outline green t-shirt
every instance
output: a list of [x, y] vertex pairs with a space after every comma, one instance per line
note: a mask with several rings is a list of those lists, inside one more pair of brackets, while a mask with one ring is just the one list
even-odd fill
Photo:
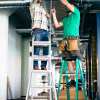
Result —
[[79, 32], [80, 20], [80, 13], [78, 9], [74, 7], [74, 13], [73, 11], [71, 15], [68, 15], [70, 16], [65, 18], [61, 21], [63, 24], [64, 29], [63, 32], [63, 39], [67, 37], [68, 36], [79, 36]]

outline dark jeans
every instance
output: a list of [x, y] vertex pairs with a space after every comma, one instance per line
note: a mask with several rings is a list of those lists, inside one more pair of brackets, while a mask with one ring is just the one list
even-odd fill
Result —
[[[48, 31], [40, 30], [35, 30], [32, 32], [32, 36], [33, 34], [35, 36], [35, 40], [33, 41], [48, 41], [49, 32]], [[41, 49], [41, 47], [34, 47], [34, 55], [39, 55], [39, 53]], [[43, 51], [43, 55], [48, 55], [48, 47], [42, 47]], [[41, 68], [46, 67], [47, 61], [41, 61]], [[37, 66], [38, 66], [38, 61], [34, 61], [34, 67]]]

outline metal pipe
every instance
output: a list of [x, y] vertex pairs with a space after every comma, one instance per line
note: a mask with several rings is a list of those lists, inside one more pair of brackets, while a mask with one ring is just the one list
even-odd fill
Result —
[[81, 30], [80, 37], [82, 37], [82, 34], [84, 30], [84, 25], [86, 13], [87, 8], [87, 4], [86, 3], [84, 9], [83, 7], [83, 12], [82, 21]]
[[23, 0], [25, 1], [21, 0], [19, 1], [0, 1], [0, 8], [5, 8], [9, 7], [7, 8], [11, 7], [9, 8], [18, 7], [22, 7], [23, 5], [27, 5], [28, 4], [29, 5], [31, 0]]
[[[16, 29], [16, 32], [20, 34], [29, 33], [33, 32], [32, 31], [32, 29]], [[47, 30], [50, 31], [50, 30], [51, 29]]]
[[87, 3], [92, 4], [100, 4], [100, 0], [73, 0], [69, 2], [77, 2], [81, 4]]
[[[18, 7], [26, 6], [27, 3], [29, 5], [31, 1], [32, 0], [26, 0], [22, 1], [24, 0], [16, 1], [17, 0], [13, 1], [0, 1], [0, 8], [11, 8], [15, 7], [13, 8]], [[82, 0], [82, 3], [87, 3], [87, 2], [91, 4], [100, 4], [100, 0], [87, 0], [89, 1], [85, 0]], [[47, 0], [46, 0], [46, 2], [51, 2]], [[73, 0], [74, 2], [76, 1], [74, 0]], [[77, 1], [80, 2], [80, 0]], [[56, 2], [58, 2], [57, 0]]]
[[1, 5], [6, 4], [17, 4], [28, 3], [31, 1], [29, 0], [25, 1], [27, 0], [24, 1], [22, 0], [20, 1], [0, 1], [0, 3]]

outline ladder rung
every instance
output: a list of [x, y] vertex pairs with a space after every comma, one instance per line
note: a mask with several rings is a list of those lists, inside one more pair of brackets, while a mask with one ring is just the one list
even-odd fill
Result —
[[[65, 73], [68, 74], [76, 74], [76, 71], [71, 72], [69, 71]], [[78, 71], [78, 73], [79, 73], [79, 72]]]
[[[62, 76], [72, 75], [76, 75], [76, 71], [72, 72], [68, 72], [70, 71], [66, 72], [66, 74], [62, 74]], [[78, 73], [79, 75], [79, 72]], [[83, 74], [84, 74], [84, 73], [83, 72]]]
[[34, 41], [33, 45], [36, 46], [49, 46], [50, 44], [50, 42], [48, 41]]
[[[68, 72], [70, 71], [66, 72], [66, 74], [62, 74], [62, 76], [71, 75], [76, 75], [76, 71], [72, 72]], [[78, 73], [79, 73], [79, 72], [78, 71]]]
[[28, 87], [35, 88], [40, 88], [38, 89], [42, 88], [45, 89], [43, 88], [48, 89], [53, 88], [53, 86], [30, 86]]
[[45, 61], [50, 60], [50, 56], [39, 56], [41, 55], [37, 56], [39, 55], [34, 55], [33, 58], [35, 60], [40, 60], [44, 61], [45, 59]]
[[51, 57], [52, 60], [62, 60], [62, 57]]
[[50, 70], [32, 70], [33, 73], [38, 73], [39, 74], [44, 73], [42, 74], [46, 73], [50, 73], [52, 71]]
[[62, 76], [74, 75], [77, 75], [75, 74], [62, 74]]

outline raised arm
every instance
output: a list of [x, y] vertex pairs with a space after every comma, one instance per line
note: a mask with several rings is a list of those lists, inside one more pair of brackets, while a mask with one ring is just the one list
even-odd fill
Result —
[[63, 26], [63, 23], [59, 22], [58, 21], [56, 17], [56, 12], [54, 7], [51, 11], [52, 15], [53, 15], [53, 19], [55, 27], [58, 28]]
[[74, 6], [73, 6], [66, 0], [60, 0], [63, 4], [67, 6], [70, 11], [74, 12]]

